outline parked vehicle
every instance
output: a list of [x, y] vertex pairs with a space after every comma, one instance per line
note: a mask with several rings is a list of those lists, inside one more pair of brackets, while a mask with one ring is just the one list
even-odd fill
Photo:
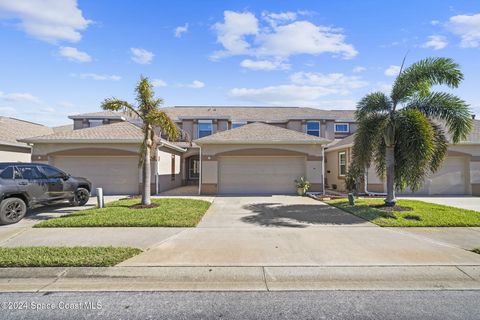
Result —
[[37, 206], [50, 204], [63, 201], [69, 201], [71, 205], [78, 206], [83, 206], [88, 202], [92, 186], [90, 181], [84, 178], [78, 177], [73, 177], [66, 173], [50, 165], [33, 163], [0, 163], [0, 224], [11, 224], [20, 221], [25, 215], [28, 209]]

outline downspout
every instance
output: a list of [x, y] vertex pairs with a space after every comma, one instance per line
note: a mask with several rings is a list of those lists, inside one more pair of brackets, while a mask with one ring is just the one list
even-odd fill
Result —
[[324, 153], [325, 148], [322, 144], [322, 194], [324, 195], [326, 194], [325, 189], [325, 151]]
[[202, 176], [203, 169], [202, 166], [202, 148], [203, 147], [199, 146], [199, 168], [200, 166], [199, 175], [199, 183], [198, 194], [201, 195]]
[[155, 171], [155, 181], [156, 195], [160, 194], [159, 193], [159, 159], [160, 155], [159, 152], [159, 148], [157, 148], [156, 150], [156, 154]]

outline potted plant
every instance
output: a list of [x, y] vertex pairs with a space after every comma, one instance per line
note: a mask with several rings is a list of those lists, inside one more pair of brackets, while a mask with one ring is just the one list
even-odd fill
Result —
[[310, 189], [310, 182], [305, 179], [303, 176], [296, 180], [295, 181], [297, 189], [297, 194], [300, 196], [304, 196], [306, 192]]

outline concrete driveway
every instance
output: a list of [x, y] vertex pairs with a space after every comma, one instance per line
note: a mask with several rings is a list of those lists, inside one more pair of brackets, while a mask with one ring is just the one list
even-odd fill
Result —
[[480, 256], [457, 247], [393, 229], [382, 228], [345, 212], [309, 198], [289, 196], [268, 196], [264, 197], [217, 197], [197, 228], [187, 229], [165, 240], [157, 246], [120, 264], [120, 266], [365, 266], [406, 265], [480, 265]]
[[413, 197], [409, 196], [409, 197], [400, 196], [399, 198], [404, 199], [418, 200], [431, 203], [449, 206], [465, 209], [472, 210], [480, 212], [480, 197], [468, 196], [456, 196], [440, 197], [442, 196], [434, 197], [433, 196], [427, 197], [419, 196]]

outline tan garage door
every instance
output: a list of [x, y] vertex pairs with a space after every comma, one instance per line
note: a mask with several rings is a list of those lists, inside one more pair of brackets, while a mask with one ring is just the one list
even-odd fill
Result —
[[221, 157], [219, 160], [219, 193], [224, 194], [288, 194], [296, 192], [294, 180], [305, 175], [305, 157]]
[[139, 173], [137, 157], [120, 156], [112, 157], [74, 157], [58, 156], [53, 159], [53, 165], [74, 176], [84, 177], [91, 181], [93, 186], [93, 194], [96, 187], [102, 187], [105, 194], [138, 194], [139, 188]]
[[425, 179], [425, 182], [422, 188], [413, 194], [434, 195], [456, 195], [465, 194], [465, 167], [464, 158], [460, 157], [447, 157], [443, 163], [442, 167], [436, 173]]

